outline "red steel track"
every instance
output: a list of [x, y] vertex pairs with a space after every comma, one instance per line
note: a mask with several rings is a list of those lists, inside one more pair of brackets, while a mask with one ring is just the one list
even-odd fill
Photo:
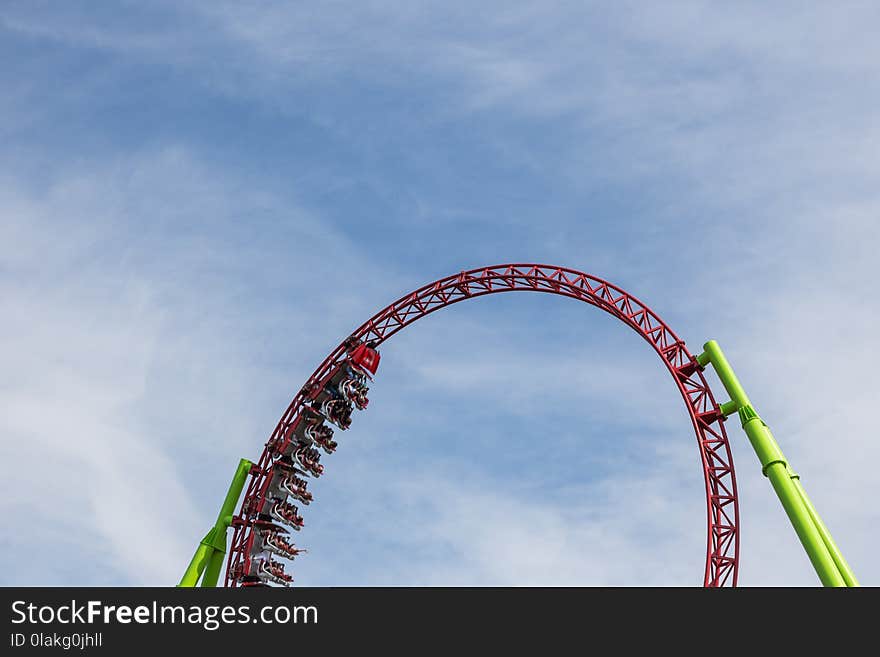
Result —
[[722, 416], [700, 367], [681, 339], [649, 308], [630, 294], [599, 278], [571, 269], [535, 264], [505, 264], [462, 272], [426, 285], [392, 303], [364, 323], [323, 361], [292, 401], [278, 423], [251, 475], [239, 513], [233, 520], [234, 533], [227, 561], [226, 586], [237, 586], [237, 581], [230, 575], [246, 556], [255, 518], [251, 503], [264, 485], [267, 470], [277, 456], [271, 448], [285, 433], [301, 412], [309, 390], [345, 359], [351, 337], [378, 345], [415, 321], [439, 309], [464, 300], [490, 294], [515, 291], [545, 292], [584, 301], [616, 317], [643, 337], [663, 360], [681, 394], [695, 430], [705, 482], [707, 510], [707, 540], [704, 585], [709, 587], [736, 586], [739, 555], [739, 516], [734, 467]]

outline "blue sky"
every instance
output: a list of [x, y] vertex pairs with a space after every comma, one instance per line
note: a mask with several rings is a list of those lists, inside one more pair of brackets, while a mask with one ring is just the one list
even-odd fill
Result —
[[[326, 353], [375, 310], [430, 280], [467, 268], [510, 261], [545, 262], [580, 269], [613, 281], [649, 303], [696, 350], [709, 337], [721, 342], [857, 574], [866, 583], [878, 582], [876, 442], [877, 298], [873, 277], [880, 238], [880, 160], [878, 12], [872, 2], [805, 7], [797, 3], [525, 3], [253, 3], [4, 2], [0, 13], [0, 314], [0, 444], [7, 469], [0, 508], [15, 528], [0, 539], [4, 584], [174, 584], [213, 516], [239, 457], [255, 458], [288, 402]], [[293, 568], [297, 583], [306, 585], [429, 584], [700, 584], [703, 570], [705, 515], [698, 451], [678, 393], [646, 344], [592, 308], [540, 295], [502, 295], [452, 307], [425, 319], [387, 343], [370, 402], [326, 462], [298, 544], [310, 550]], [[816, 579], [744, 438], [731, 424], [742, 514], [741, 585], [813, 585]]]

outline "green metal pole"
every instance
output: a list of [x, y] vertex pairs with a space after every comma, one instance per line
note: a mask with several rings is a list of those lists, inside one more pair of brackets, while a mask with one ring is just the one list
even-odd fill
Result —
[[804, 492], [797, 475], [792, 471], [772, 433], [754, 409], [748, 397], [717, 342], [709, 341], [704, 346], [704, 351], [696, 358], [699, 365], [704, 367], [711, 363], [732, 400], [721, 407], [725, 416], [737, 411], [744, 430], [757, 455], [762, 466], [762, 473], [768, 477], [806, 552], [823, 585], [828, 586], [858, 586], [857, 582], [821, 520]]
[[848, 587], [856, 587], [860, 586], [859, 582], [831, 536], [829, 531], [811, 502], [804, 489], [800, 481], [799, 475], [793, 474], [792, 479], [808, 511], [824, 542], [836, 564]]
[[195, 587], [205, 567], [205, 563], [212, 553], [212, 548], [200, 543], [178, 586], [183, 587]]
[[846, 584], [812, 520], [810, 515], [793, 485], [788, 473], [786, 464], [781, 462], [772, 463], [765, 471], [793, 526], [807, 554], [823, 585], [827, 587], [844, 587]]
[[228, 492], [218, 515], [216, 526], [221, 526], [228, 527], [231, 523], [232, 517], [249, 473], [254, 464], [247, 459], [242, 458], [239, 463]]
[[223, 551], [213, 550], [210, 558], [205, 569], [200, 587], [215, 587], [219, 579], [220, 572], [222, 568], [225, 557], [225, 548]]
[[226, 550], [226, 537], [227, 529], [231, 524], [234, 511], [253, 463], [246, 459], [241, 459], [237, 468], [231, 484], [220, 510], [216, 523], [208, 532], [200, 543], [178, 586], [183, 587], [193, 587], [197, 585], [200, 577], [202, 577], [201, 587], [216, 587]]

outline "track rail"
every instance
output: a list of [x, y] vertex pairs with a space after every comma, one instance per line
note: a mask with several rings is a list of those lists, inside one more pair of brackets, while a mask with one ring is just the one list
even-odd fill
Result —
[[233, 537], [227, 560], [226, 586], [237, 586], [232, 574], [245, 558], [253, 537], [256, 515], [250, 507], [264, 485], [268, 470], [277, 457], [273, 448], [298, 418], [311, 391], [342, 363], [353, 339], [377, 346], [417, 320], [440, 309], [465, 300], [496, 293], [522, 291], [550, 293], [583, 301], [616, 317], [649, 343], [665, 364], [682, 396], [696, 435], [705, 484], [707, 516], [707, 542], [703, 584], [709, 587], [736, 586], [739, 557], [739, 516], [734, 466], [722, 415], [699, 365], [682, 340], [649, 308], [636, 298], [609, 282], [576, 270], [539, 264], [505, 264], [466, 271], [437, 280], [402, 297], [377, 313], [358, 328], [322, 362], [284, 412], [254, 468], [238, 515], [233, 518]]

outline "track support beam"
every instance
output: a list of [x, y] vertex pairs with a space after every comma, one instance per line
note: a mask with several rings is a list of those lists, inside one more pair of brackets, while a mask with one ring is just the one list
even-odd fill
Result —
[[231, 526], [234, 511], [240, 497], [247, 477], [254, 465], [251, 461], [241, 458], [215, 524], [208, 532], [200, 543], [178, 586], [183, 587], [196, 587], [201, 577], [201, 587], [216, 587], [227, 546], [227, 530]]
[[823, 585], [835, 587], [857, 587], [859, 583], [806, 494], [799, 477], [791, 468], [767, 425], [756, 412], [743, 388], [717, 342], [713, 340], [705, 343], [703, 352], [695, 358], [702, 369], [711, 364], [732, 400], [720, 406], [720, 411], [725, 417], [737, 412], [743, 428], [760, 461], [763, 474], [769, 479], [805, 550]]

